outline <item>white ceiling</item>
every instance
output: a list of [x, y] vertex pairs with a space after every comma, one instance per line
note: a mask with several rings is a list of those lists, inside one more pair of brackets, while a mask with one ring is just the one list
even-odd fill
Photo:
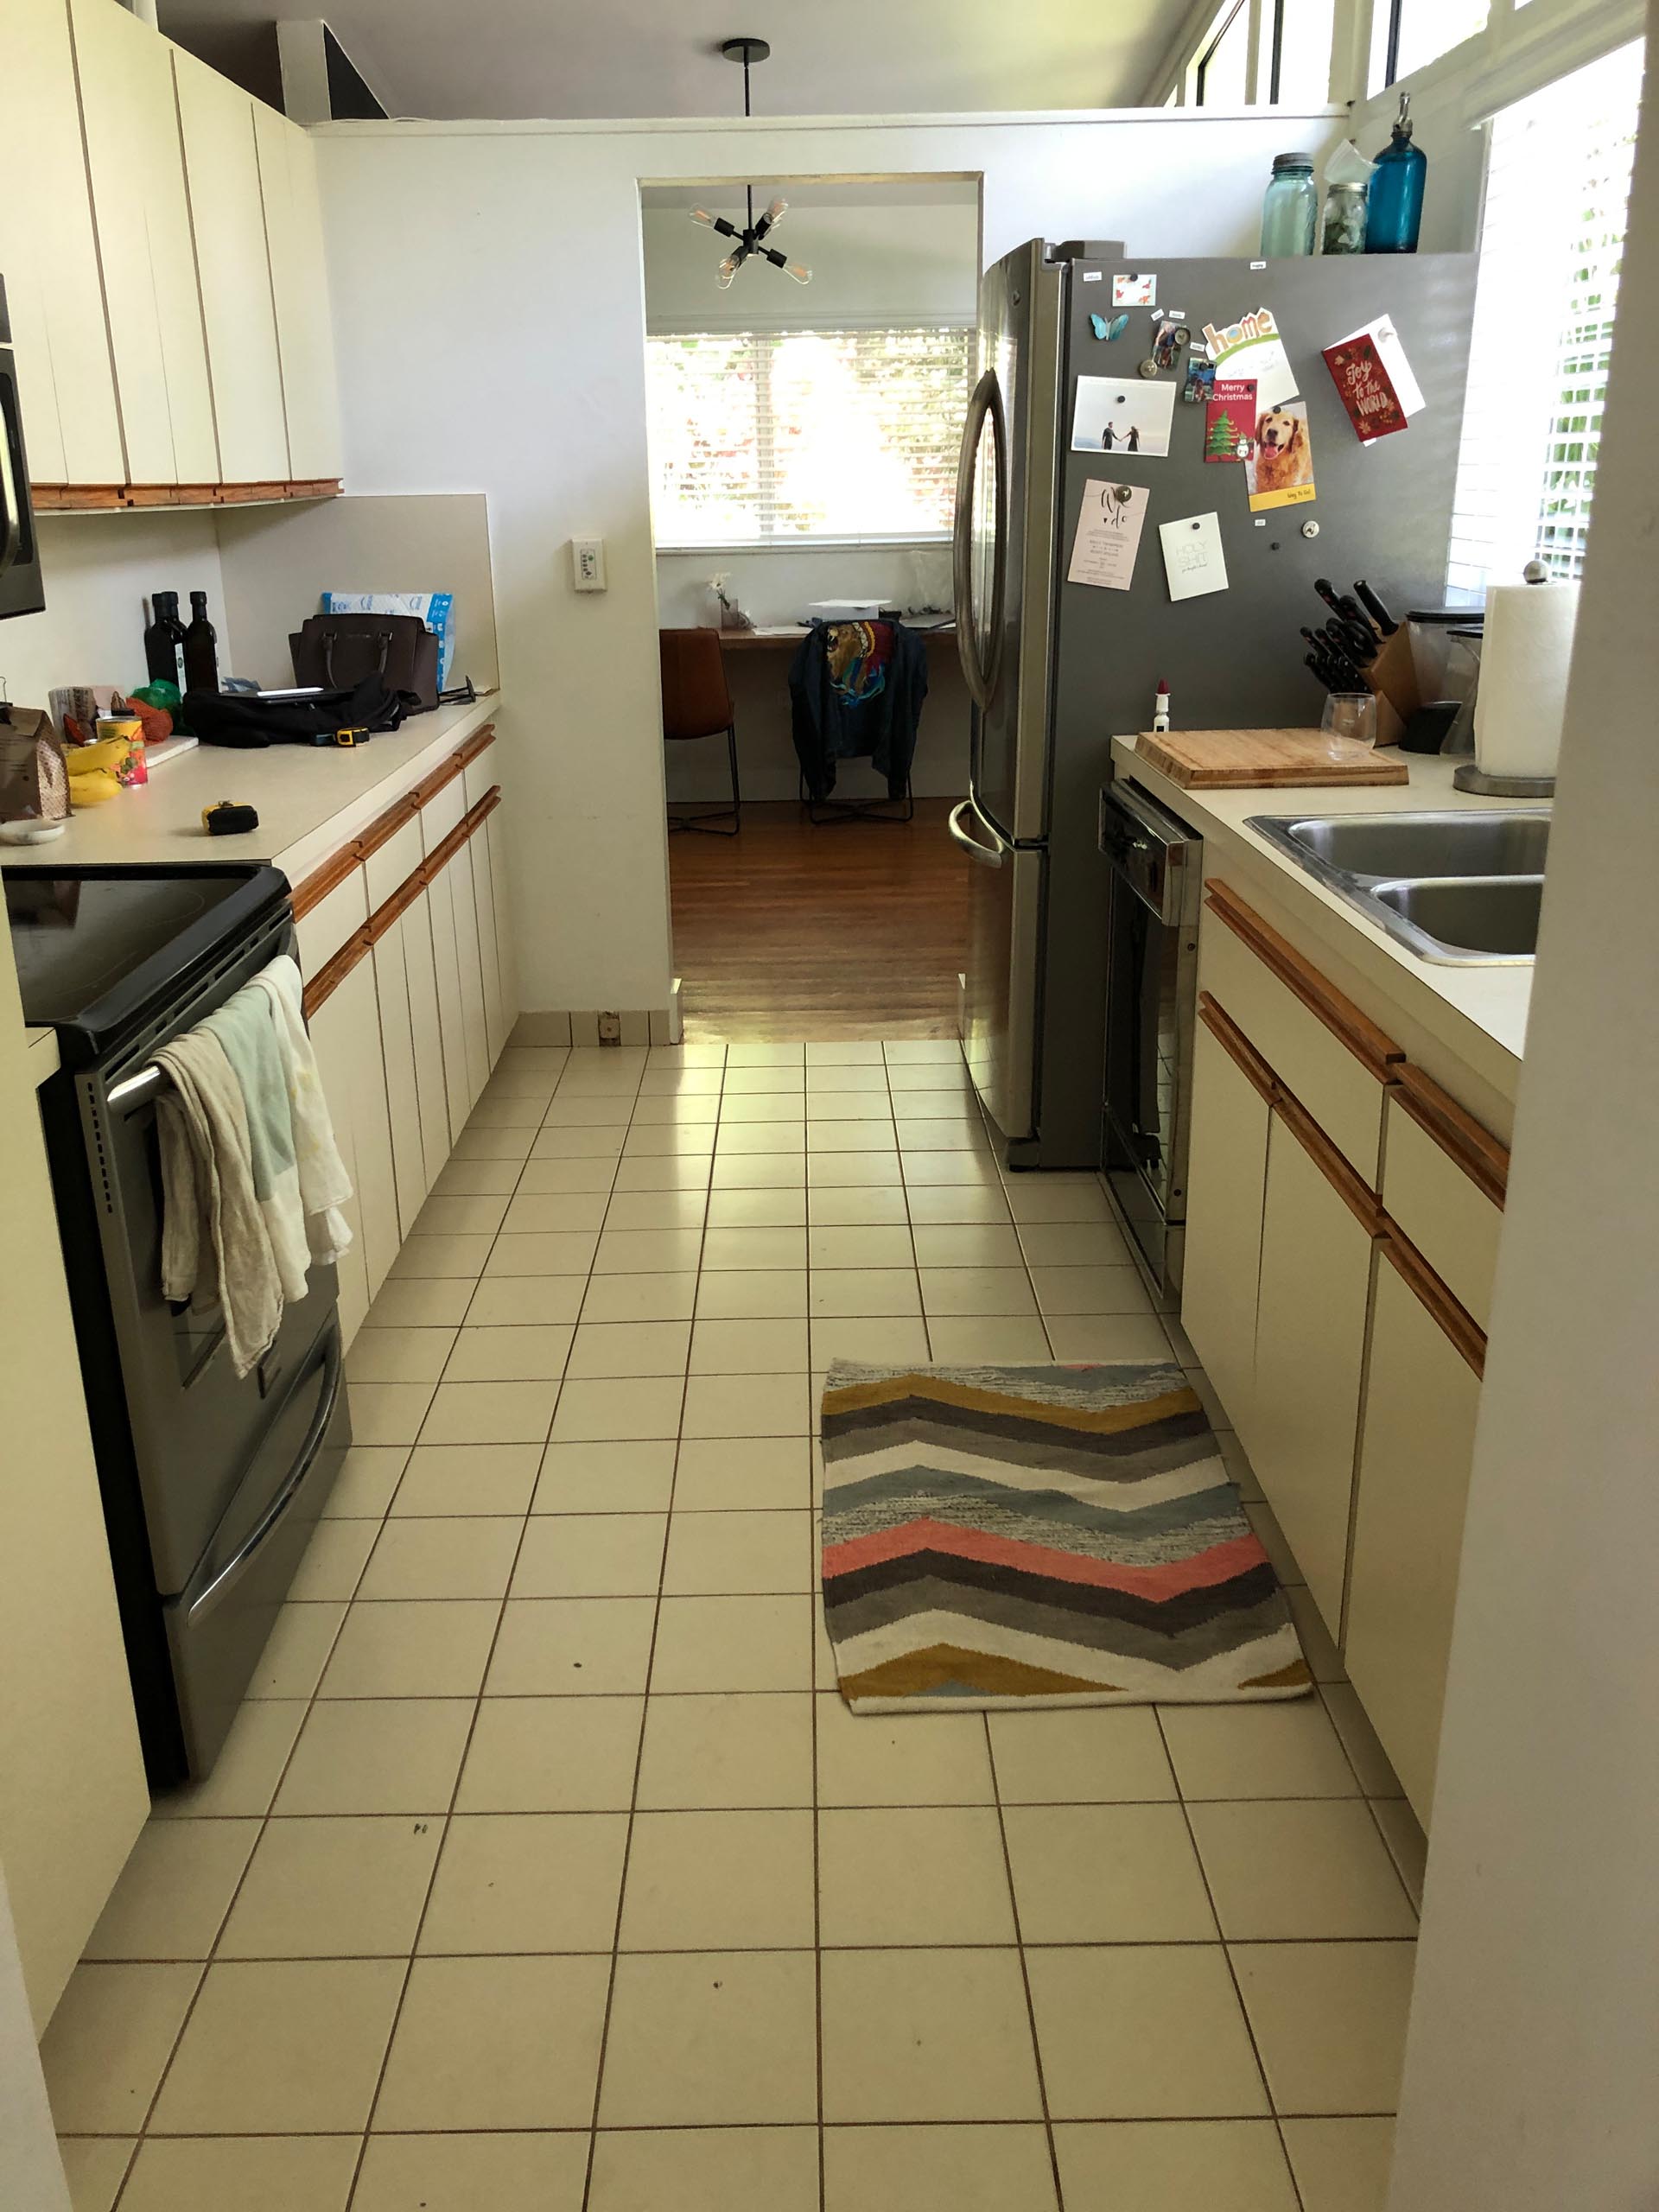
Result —
[[757, 116], [855, 115], [1089, 108], [1135, 104], [1191, 3], [1185, 0], [772, 0], [746, 8], [740, 0], [159, 0], [162, 29], [266, 98], [275, 97], [275, 18], [325, 16], [340, 42], [391, 113], [438, 118], [627, 118], [741, 116], [742, 73], [717, 53], [721, 39], [746, 33], [771, 40], [772, 56], [753, 73], [753, 104]]

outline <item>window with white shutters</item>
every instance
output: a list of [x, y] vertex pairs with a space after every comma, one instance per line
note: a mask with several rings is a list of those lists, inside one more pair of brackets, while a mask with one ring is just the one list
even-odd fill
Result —
[[1559, 578], [1579, 576], [1587, 534], [1614, 321], [1643, 72], [1643, 47], [1639, 41], [1503, 111], [1493, 120], [1468, 390], [1453, 518], [1448, 584], [1478, 592], [1489, 580], [1517, 580], [1526, 563], [1538, 558]]
[[653, 525], [658, 547], [794, 545], [814, 541], [911, 543], [949, 536], [974, 334], [967, 327], [916, 327], [654, 335], [646, 341]]

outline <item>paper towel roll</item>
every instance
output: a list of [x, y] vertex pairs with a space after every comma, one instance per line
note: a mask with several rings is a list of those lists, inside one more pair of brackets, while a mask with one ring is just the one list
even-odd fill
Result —
[[1503, 776], [1551, 776], [1555, 774], [1562, 728], [1566, 689], [1580, 590], [1576, 582], [1491, 586], [1487, 591], [1479, 679], [1474, 715], [1477, 763], [1485, 773]]

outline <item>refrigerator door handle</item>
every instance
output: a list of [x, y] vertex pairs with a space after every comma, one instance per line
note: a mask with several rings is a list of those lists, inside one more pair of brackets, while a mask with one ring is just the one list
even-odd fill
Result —
[[[982, 712], [988, 709], [995, 693], [1001, 667], [1005, 604], [1007, 505], [1007, 443], [1006, 417], [1000, 385], [994, 369], [984, 371], [970, 399], [959, 458], [953, 526], [954, 601], [959, 658], [970, 697]], [[988, 650], [982, 655], [977, 612], [974, 601], [974, 530], [979, 452], [987, 419], [991, 426], [995, 473], [991, 600], [987, 626]]]
[[[947, 822], [949, 833], [955, 842], [979, 864], [994, 868], [1001, 868], [1014, 849], [999, 836], [975, 809], [971, 798], [962, 802], [951, 810]], [[964, 818], [970, 815], [988, 831], [995, 843], [988, 846], [969, 832]]]

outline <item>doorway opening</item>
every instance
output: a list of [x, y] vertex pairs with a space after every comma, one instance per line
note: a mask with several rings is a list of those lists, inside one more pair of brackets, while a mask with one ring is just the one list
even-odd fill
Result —
[[[675, 949], [687, 1038], [956, 1037], [967, 868], [945, 822], [969, 789], [969, 702], [955, 651], [951, 535], [959, 441], [970, 391], [980, 254], [979, 180], [962, 175], [793, 181], [772, 177], [642, 188], [653, 529], [660, 628], [702, 634], [664, 645], [665, 747]], [[758, 255], [721, 284], [721, 220], [741, 229], [779, 200], [788, 204], [766, 242], [811, 273], [807, 285]], [[791, 669], [811, 639], [798, 702]]]

